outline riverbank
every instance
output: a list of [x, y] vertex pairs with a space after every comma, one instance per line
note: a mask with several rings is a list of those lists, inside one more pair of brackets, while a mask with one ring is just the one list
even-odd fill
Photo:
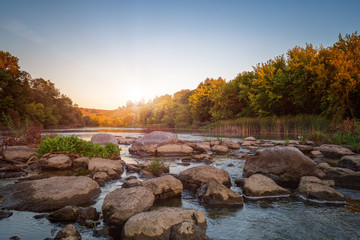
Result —
[[[360, 211], [360, 191], [335, 188], [346, 196], [346, 203], [341, 205], [320, 205], [303, 200], [296, 195], [296, 189], [292, 189], [290, 197], [284, 198], [262, 199], [256, 200], [245, 198], [243, 207], [213, 206], [199, 202], [195, 192], [184, 188], [180, 198], [169, 199], [155, 202], [153, 208], [161, 206], [171, 206], [200, 210], [205, 214], [208, 225], [206, 233], [211, 239], [235, 239], [241, 236], [246, 236], [251, 239], [261, 239], [265, 236], [271, 239], [280, 238], [292, 239], [294, 232], [299, 233], [299, 239], [306, 238], [330, 238], [335, 235], [339, 238], [351, 237], [358, 238], [356, 220]], [[235, 180], [243, 176], [243, 169], [249, 157], [254, 156], [257, 151], [264, 150], [284, 142], [247, 139], [233, 139], [232, 139], [240, 148], [229, 150], [225, 154], [215, 153], [209, 154], [211, 161], [197, 161], [191, 156], [159, 156], [159, 160], [169, 166], [169, 173], [175, 176], [181, 175], [180, 173], [197, 166], [211, 166], [228, 172], [232, 186], [230, 189], [241, 195], [243, 189], [235, 184]], [[34, 229], [30, 230], [28, 226], [23, 226], [21, 234], [14, 229], [11, 233], [11, 225], [22, 225], [28, 221], [20, 217], [31, 218], [36, 214], [14, 211], [14, 216], [2, 220], [0, 225], [4, 227], [1, 232], [7, 234], [1, 237], [6, 239], [13, 235], [20, 235], [21, 239], [30, 239], [31, 233], [35, 233], [31, 239], [43, 238], [51, 236], [51, 229], [56, 227], [55, 233], [66, 225], [62, 223], [51, 223], [46, 219], [33, 220], [33, 224], [28, 223]], [[122, 149], [121, 158], [126, 164], [121, 177], [108, 181], [104, 186], [100, 187], [101, 193], [96, 199], [95, 207], [98, 212], [102, 212], [103, 200], [109, 193], [125, 184], [129, 176], [135, 176], [141, 183], [147, 180], [138, 173], [129, 171], [129, 165], [144, 164], [157, 158], [153, 156], [145, 156], [141, 157], [136, 154], [128, 152], [131, 145], [119, 145]], [[93, 229], [83, 229], [79, 224], [75, 223], [76, 228], [85, 239], [106, 239], [106, 237], [92, 237]], [[203, 137], [178, 134], [180, 140], [200, 143], [204, 141]], [[302, 145], [295, 141], [289, 141], [289, 145], [296, 146], [303, 151], [315, 150], [310, 141], [307, 145]], [[325, 158], [313, 158], [317, 165], [322, 164]], [[129, 139], [130, 135], [144, 135], [137, 133], [126, 133], [122, 139]], [[338, 157], [329, 161], [334, 166], [339, 161]], [[8, 179], [1, 182], [11, 185], [13, 180]], [[101, 229], [104, 225], [102, 219], [96, 229]], [[343, 222], [341, 226], [333, 224], [339, 221]], [[208, 140], [219, 141], [215, 137]], [[231, 139], [221, 139], [225, 142]], [[323, 154], [327, 152], [323, 147]], [[345, 230], [347, 236], [343, 235]], [[313, 219], [318, 219], [314, 223]], [[278, 229], [282, 229], [281, 234]], [[28, 236], [25, 231], [29, 231]]]

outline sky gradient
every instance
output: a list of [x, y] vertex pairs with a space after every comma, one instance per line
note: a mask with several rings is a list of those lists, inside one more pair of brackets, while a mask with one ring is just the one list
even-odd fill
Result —
[[143, 97], [147, 100], [165, 94], [172, 94], [182, 89], [194, 89], [202, 81], [209, 77], [215, 78], [222, 77], [228, 81], [234, 79], [238, 73], [252, 70], [252, 66], [285, 53], [296, 45], [303, 46], [307, 43], [328, 47], [337, 41], [339, 34], [353, 33], [360, 30], [360, 1], [240, 1], [108, 1], [82, 0], [84, 1], [14, 0], [10, 1], [0, 0], [0, 50], [9, 52], [20, 59], [19, 63], [22, 69], [30, 73], [34, 79], [40, 77], [51, 80], [60, 91], [68, 96], [81, 107], [108, 109], [113, 109], [126, 104], [127, 100], [138, 101]]

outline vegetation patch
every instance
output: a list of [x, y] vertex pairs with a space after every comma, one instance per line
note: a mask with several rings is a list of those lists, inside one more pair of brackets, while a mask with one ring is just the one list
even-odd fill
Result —
[[94, 144], [90, 142], [83, 140], [73, 135], [69, 137], [56, 135], [53, 138], [49, 137], [45, 138], [39, 145], [39, 156], [51, 152], [57, 152], [74, 153], [86, 157], [116, 158], [119, 156], [121, 149], [113, 143], [109, 143], [104, 146], [100, 146], [99, 144]]
[[165, 164], [158, 159], [155, 159], [147, 168], [146, 170], [150, 172], [155, 175], [156, 175], [157, 172], [161, 169], [165, 168]]

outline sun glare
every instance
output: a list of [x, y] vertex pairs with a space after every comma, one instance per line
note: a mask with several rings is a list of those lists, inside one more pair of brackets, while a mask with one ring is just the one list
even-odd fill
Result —
[[129, 100], [133, 102], [139, 102], [145, 97], [143, 93], [144, 92], [142, 92], [138, 90], [133, 90], [135, 91], [129, 91], [127, 98], [127, 100]]

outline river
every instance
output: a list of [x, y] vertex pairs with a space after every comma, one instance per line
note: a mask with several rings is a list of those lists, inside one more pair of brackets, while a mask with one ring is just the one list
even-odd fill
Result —
[[[260, 200], [253, 200], [245, 199], [243, 208], [225, 207], [211, 207], [200, 204], [191, 191], [184, 191], [181, 199], [168, 200], [156, 203], [157, 206], [175, 206], [185, 208], [200, 209], [205, 213], [208, 225], [207, 234], [213, 240], [262, 239], [360, 239], [360, 191], [336, 188], [346, 196], [346, 205], [317, 204], [304, 201], [295, 196], [284, 198]], [[58, 223], [52, 223], [45, 218], [37, 219], [32, 218], [39, 213], [14, 211], [13, 216], [0, 221], [0, 239], [8, 239], [13, 236], [17, 236], [21, 239], [38, 239], [53, 238], [56, 234], [66, 224]], [[50, 132], [62, 135], [76, 135], [86, 140], [98, 132], [105, 132], [120, 136], [138, 136], [144, 134], [141, 129], [135, 128], [87, 128], [81, 129], [54, 130]], [[239, 151], [249, 152], [245, 149], [240, 149], [231, 155], [221, 156], [215, 156], [213, 166], [229, 171], [233, 184], [232, 190], [241, 193], [241, 188], [235, 187], [234, 179], [241, 177], [245, 161], [238, 157]], [[113, 190], [121, 186], [125, 178], [131, 175], [124, 172], [121, 179], [111, 181], [101, 188], [102, 192], [97, 198], [94, 205], [100, 213], [104, 197]], [[180, 158], [172, 158], [167, 160], [171, 172], [176, 174], [185, 169], [202, 163], [191, 163], [191, 166], [182, 166]], [[180, 139], [197, 141], [215, 137], [208, 134], [190, 133], [177, 133]], [[143, 159], [132, 156], [128, 151], [129, 146], [121, 145], [121, 158], [127, 162], [143, 162]], [[76, 225], [83, 239], [108, 239], [103, 237], [93, 237], [93, 230]], [[0, 179], [0, 185], [12, 183], [13, 180]], [[241, 141], [241, 139], [233, 136], [229, 138], [223, 135], [223, 139], [230, 139], [234, 141]], [[271, 207], [263, 208], [264, 203]]]

